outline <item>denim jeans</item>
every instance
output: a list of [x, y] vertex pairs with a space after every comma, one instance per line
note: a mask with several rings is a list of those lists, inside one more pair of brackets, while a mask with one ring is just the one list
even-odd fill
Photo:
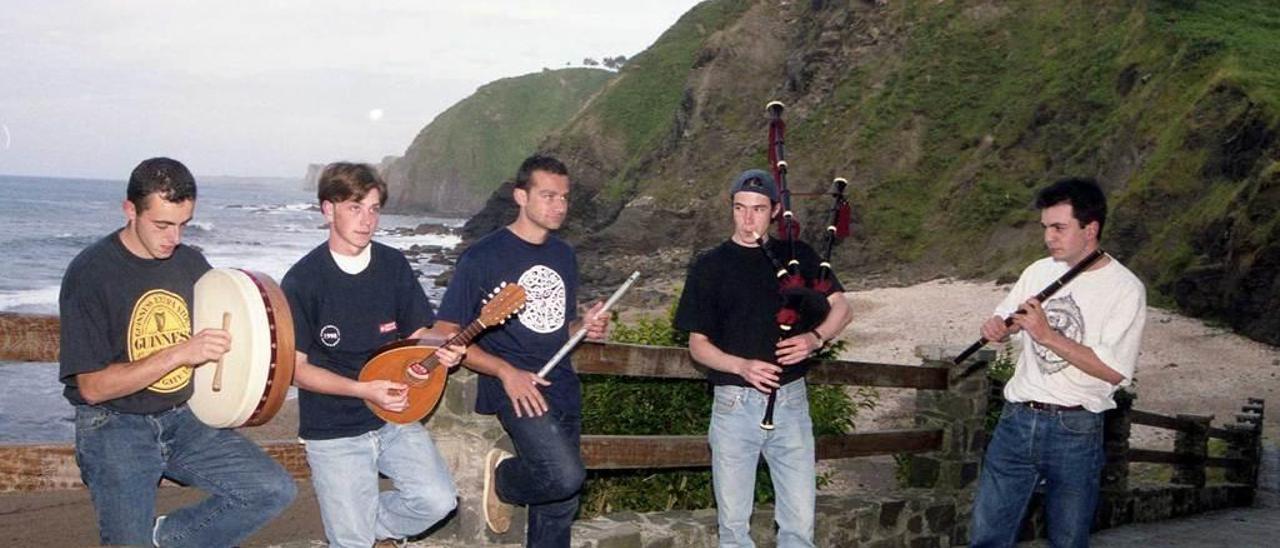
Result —
[[210, 496], [196, 504], [168, 513], [157, 535], [162, 546], [234, 546], [285, 509], [297, 493], [293, 479], [257, 445], [232, 430], [210, 428], [199, 421], [185, 404], [164, 412], [145, 415], [120, 413], [96, 406], [78, 405], [76, 409], [76, 458], [84, 483], [88, 486], [98, 518], [100, 538], [103, 545], [152, 545], [157, 486], [162, 476], [206, 491]]
[[713, 483], [718, 513], [720, 547], [754, 547], [749, 534], [759, 456], [763, 453], [769, 468], [775, 492], [775, 517], [778, 527], [777, 546], [782, 547], [813, 547], [816, 487], [814, 439], [805, 380], [801, 378], [779, 388], [775, 404], [774, 430], [764, 430], [760, 426], [767, 403], [767, 395], [751, 387], [716, 386], [709, 435], [712, 457]]
[[569, 547], [572, 522], [579, 505], [579, 494], [586, 475], [580, 448], [581, 418], [579, 414], [564, 413], [553, 406], [547, 413], [536, 417], [515, 417], [509, 399], [498, 408], [498, 417], [514, 444], [517, 457], [504, 460], [496, 471], [496, 489], [500, 499], [508, 503], [528, 506], [528, 526], [525, 545], [530, 548]]
[[1098, 496], [1101, 469], [1104, 463], [1102, 414], [1085, 410], [1059, 411], [1035, 410], [1020, 403], [1005, 403], [1001, 418], [984, 457], [972, 518], [971, 545], [985, 547], [1013, 546], [1033, 490], [1043, 481], [1045, 485], [1045, 513], [1050, 544], [1055, 547], [1086, 547]]
[[[422, 532], [446, 517], [456, 508], [457, 492], [449, 469], [423, 425], [415, 422], [403, 425], [388, 423], [376, 430], [352, 437], [306, 441], [306, 453], [326, 535], [331, 547], [367, 547], [379, 539], [408, 537]], [[393, 482], [394, 490], [379, 492], [379, 471]]]

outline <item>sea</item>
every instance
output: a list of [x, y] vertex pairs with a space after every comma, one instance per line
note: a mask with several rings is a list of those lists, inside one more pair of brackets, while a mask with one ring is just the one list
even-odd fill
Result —
[[[85, 247], [122, 226], [126, 181], [9, 176], [0, 175], [0, 311], [57, 315], [60, 281], [68, 263]], [[303, 190], [301, 181], [282, 178], [198, 178], [198, 198], [193, 220], [183, 232], [183, 243], [199, 247], [214, 267], [234, 267], [263, 272], [278, 282], [294, 262], [328, 237], [314, 191]], [[73, 409], [63, 397], [57, 364], [0, 362], [0, 443], [62, 443], [74, 441]], [[427, 223], [458, 227], [464, 220], [426, 216], [383, 214], [375, 240], [405, 250], [415, 245], [456, 246], [459, 237], [445, 234], [410, 234], [408, 229]], [[444, 289], [435, 287], [434, 280], [446, 267], [425, 262], [427, 255], [410, 259], [432, 303], [437, 305]]]

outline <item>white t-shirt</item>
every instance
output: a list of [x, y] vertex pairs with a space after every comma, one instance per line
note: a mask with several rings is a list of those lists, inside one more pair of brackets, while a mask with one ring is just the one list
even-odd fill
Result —
[[[1146, 317], [1145, 289], [1139, 278], [1113, 258], [1102, 268], [1084, 272], [1056, 292], [1043, 306], [1050, 326], [1074, 341], [1090, 348], [1104, 364], [1124, 376], [1121, 386], [1127, 386], [1131, 381], [1136, 365]], [[1080, 405], [1093, 412], [1101, 412], [1116, 407], [1112, 395], [1116, 387], [1071, 365], [1049, 349], [1038, 344], [1028, 335], [1020, 332], [1014, 337], [1021, 337], [1022, 347], [1013, 376], [1004, 388], [1004, 399], [1015, 402], [1034, 401], [1069, 406]], [[1027, 267], [1013, 288], [995, 311], [996, 316], [1007, 317], [1023, 303], [1062, 276], [1070, 267], [1047, 256]]]

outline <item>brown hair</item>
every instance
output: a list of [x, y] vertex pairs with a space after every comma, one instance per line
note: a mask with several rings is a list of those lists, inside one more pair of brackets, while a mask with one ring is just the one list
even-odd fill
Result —
[[379, 191], [379, 205], [385, 205], [388, 197], [387, 186], [385, 182], [378, 174], [375, 168], [367, 164], [346, 162], [334, 162], [325, 167], [318, 180], [318, 198], [321, 204], [326, 201], [334, 203], [339, 203], [354, 199], [358, 201], [363, 200], [370, 191], [375, 189]]

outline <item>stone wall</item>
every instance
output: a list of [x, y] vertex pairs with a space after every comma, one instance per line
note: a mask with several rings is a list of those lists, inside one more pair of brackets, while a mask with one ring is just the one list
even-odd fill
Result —
[[[941, 493], [923, 489], [910, 489], [891, 497], [850, 497], [818, 496], [815, 541], [816, 546], [864, 546], [869, 548], [950, 546], [961, 542], [956, 534], [963, 509], [971, 505], [971, 492]], [[586, 548], [661, 548], [672, 547], [713, 548], [718, 545], [715, 509], [706, 510], [659, 512], [642, 514], [623, 512], [575, 523], [574, 546]], [[772, 505], [759, 505], [752, 516], [751, 534], [758, 547], [767, 548], [777, 546]]]

